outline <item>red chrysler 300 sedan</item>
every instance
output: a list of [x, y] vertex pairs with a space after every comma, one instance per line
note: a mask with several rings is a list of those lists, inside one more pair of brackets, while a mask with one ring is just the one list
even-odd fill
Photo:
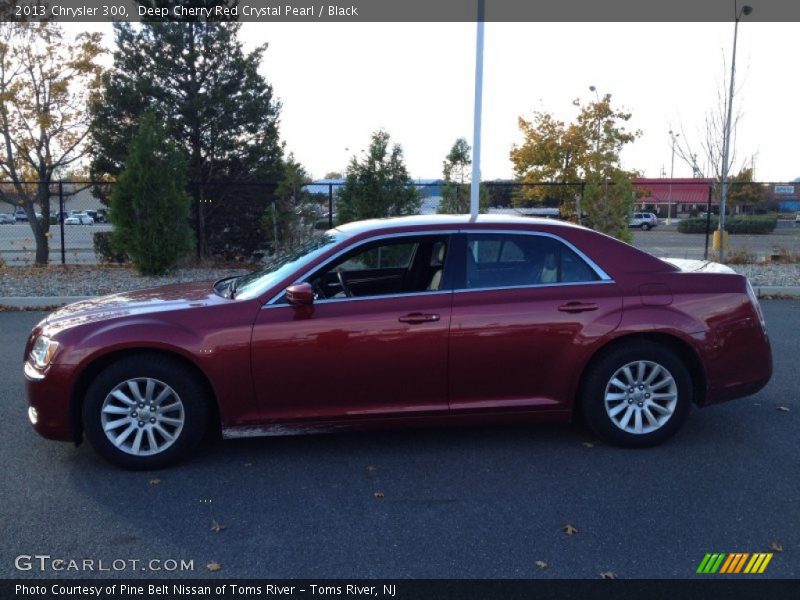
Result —
[[353, 222], [315, 238], [299, 251], [258, 272], [241, 277], [128, 292], [72, 304], [49, 315], [32, 330], [24, 353], [30, 421], [39, 433], [51, 439], [80, 441], [84, 434], [97, 451], [112, 462], [130, 468], [158, 468], [187, 455], [209, 427], [220, 428], [224, 437], [321, 432], [352, 428], [532, 420], [568, 421], [578, 409], [600, 437], [623, 446], [646, 446], [661, 442], [678, 429], [691, 409], [755, 393], [768, 382], [773, 365], [762, 312], [747, 279], [718, 264], [695, 261], [664, 261], [584, 227], [546, 220], [506, 217], [436, 216]]

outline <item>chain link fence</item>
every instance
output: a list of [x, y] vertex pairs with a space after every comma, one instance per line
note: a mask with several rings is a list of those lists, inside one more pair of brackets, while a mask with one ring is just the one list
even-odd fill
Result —
[[[199, 256], [225, 262], [254, 262], [291, 248], [337, 223], [336, 200], [344, 184], [343, 180], [319, 180], [291, 190], [272, 182], [233, 182], [191, 183], [187, 190], [192, 200], [192, 227], [196, 231]], [[57, 264], [90, 264], [110, 259], [103, 247], [114, 227], [109, 221], [108, 202], [115, 184], [95, 181], [55, 181], [47, 185], [34, 181], [18, 184], [0, 181], [0, 259], [7, 265], [32, 264], [36, 259], [36, 235], [47, 240], [49, 262]], [[719, 185], [708, 179], [635, 179], [633, 187], [631, 227], [642, 230], [635, 235], [634, 244], [657, 255], [703, 258], [711, 252], [711, 233], [717, 225]], [[771, 182], [733, 182], [729, 189], [728, 217], [768, 215], [777, 219], [774, 233], [755, 243], [754, 253], [761, 257], [778, 247], [800, 254], [800, 222], [794, 219], [800, 212], [800, 183]], [[485, 212], [581, 221], [587, 216], [582, 204], [586, 183], [526, 183], [514, 181], [488, 181], [481, 184], [481, 208]], [[469, 211], [469, 184], [448, 183], [438, 180], [422, 180], [413, 182], [419, 193], [419, 214], [436, 214], [446, 206], [459, 212]], [[655, 214], [657, 228], [642, 223], [641, 214]], [[693, 225], [682, 234], [679, 223], [687, 220]]]

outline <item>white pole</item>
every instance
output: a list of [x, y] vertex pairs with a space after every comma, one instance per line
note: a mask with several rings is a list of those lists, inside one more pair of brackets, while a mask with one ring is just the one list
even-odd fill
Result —
[[473, 165], [471, 183], [470, 209], [472, 219], [476, 218], [479, 212], [479, 200], [481, 145], [482, 86], [483, 78], [484, 19], [484, 8], [485, 0], [478, 0], [475, 83], [474, 118], [473, 141]]

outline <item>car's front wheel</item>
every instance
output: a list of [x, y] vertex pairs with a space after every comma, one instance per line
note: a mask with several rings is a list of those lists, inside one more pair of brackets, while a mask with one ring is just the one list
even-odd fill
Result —
[[604, 354], [590, 366], [582, 388], [580, 402], [588, 424], [602, 438], [614, 444], [632, 447], [645, 447], [660, 443], [675, 433], [684, 422], [690, 410], [692, 401], [692, 387], [690, 374], [683, 361], [670, 350], [653, 342], [637, 341], [623, 346], [619, 346]]
[[83, 423], [86, 436], [95, 450], [110, 462], [129, 469], [155, 469], [164, 467], [185, 457], [202, 439], [208, 419], [208, 400], [204, 389], [192, 372], [179, 362], [169, 358], [144, 355], [121, 359], [103, 370], [89, 386], [83, 406]]
[[644, 223], [640, 226], [643, 231], [647, 231], [650, 229], [650, 225], [648, 223]]

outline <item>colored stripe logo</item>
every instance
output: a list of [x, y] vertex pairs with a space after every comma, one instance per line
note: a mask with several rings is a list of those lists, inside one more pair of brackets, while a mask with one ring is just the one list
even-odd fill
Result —
[[701, 574], [762, 574], [773, 557], [773, 553], [707, 553], [704, 557], [697, 569], [696, 573]]

